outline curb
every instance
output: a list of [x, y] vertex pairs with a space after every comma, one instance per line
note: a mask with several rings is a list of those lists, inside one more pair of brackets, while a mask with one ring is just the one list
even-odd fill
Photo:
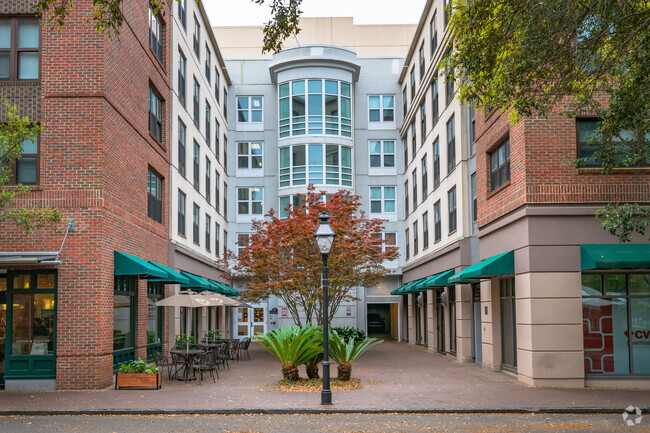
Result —
[[[241, 409], [212, 410], [208, 409], [190, 410], [171, 410], [155, 409], [139, 410], [117, 409], [41, 410], [14, 410], [0, 411], [0, 417], [17, 416], [102, 416], [111, 415], [115, 416], [162, 415], [292, 415], [317, 414], [577, 414], [581, 415], [590, 414], [611, 414], [620, 415], [624, 409], [600, 408], [529, 408], [513, 409], [509, 408], [499, 409], [414, 409], [309, 409]], [[650, 408], [640, 408], [645, 413], [650, 412]]]

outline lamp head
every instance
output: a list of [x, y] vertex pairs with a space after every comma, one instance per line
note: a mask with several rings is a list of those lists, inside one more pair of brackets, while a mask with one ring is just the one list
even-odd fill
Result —
[[320, 222], [314, 235], [318, 245], [319, 250], [322, 255], [326, 255], [330, 254], [334, 240], [336, 235], [328, 221], [329, 217], [325, 212], [320, 215]]

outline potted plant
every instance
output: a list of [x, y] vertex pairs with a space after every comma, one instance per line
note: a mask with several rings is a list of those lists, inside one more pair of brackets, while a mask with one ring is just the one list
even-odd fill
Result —
[[196, 340], [194, 336], [185, 334], [181, 334], [176, 336], [175, 342], [175, 346], [177, 347], [184, 348], [189, 348], [189, 345], [196, 343]]
[[217, 340], [221, 338], [221, 331], [220, 329], [217, 329], [213, 330], [209, 330], [204, 334], [204, 338], [207, 340], [212, 341]]
[[161, 389], [161, 374], [154, 363], [149, 364], [140, 358], [138, 360], [121, 363], [116, 374], [115, 389]]
[[357, 358], [373, 346], [383, 342], [384, 341], [376, 338], [365, 338], [358, 340], [351, 338], [346, 342], [344, 337], [340, 335], [333, 329], [329, 335], [329, 350], [331, 357], [338, 365], [338, 379], [342, 381], [349, 381], [351, 376], [352, 364]]

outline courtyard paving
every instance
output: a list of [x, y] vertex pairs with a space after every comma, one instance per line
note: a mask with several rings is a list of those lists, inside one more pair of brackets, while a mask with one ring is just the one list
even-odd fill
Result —
[[[617, 414], [630, 405], [641, 407], [646, 413], [650, 405], [650, 392], [640, 390], [572, 389], [531, 388], [521, 383], [513, 377], [504, 373], [488, 371], [474, 364], [459, 364], [451, 357], [431, 353], [420, 347], [388, 341], [371, 349], [353, 365], [352, 377], [361, 378], [364, 388], [360, 390], [333, 392], [333, 406], [320, 406], [320, 393], [279, 392], [274, 390], [274, 384], [281, 379], [280, 364], [256, 342], [251, 345], [251, 360], [232, 365], [230, 370], [220, 370], [221, 378], [215, 383], [209, 378], [200, 385], [197, 381], [187, 383], [164, 379], [162, 390], [115, 390], [111, 388], [94, 391], [76, 391], [0, 392], [0, 414], [61, 413], [228, 413], [337, 411], [374, 412], [409, 411], [416, 412], [443, 411], [488, 411], [503, 412], [526, 411], [571, 411], [576, 413], [603, 410]], [[336, 374], [337, 367], [333, 366], [332, 375]]]

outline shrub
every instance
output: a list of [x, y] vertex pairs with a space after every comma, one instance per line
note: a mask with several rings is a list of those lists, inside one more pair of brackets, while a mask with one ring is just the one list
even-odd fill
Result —
[[346, 342], [344, 338], [335, 330], [331, 330], [329, 338], [329, 351], [332, 358], [338, 365], [338, 379], [344, 381], [348, 381], [351, 376], [352, 363], [361, 355], [373, 346], [381, 343], [384, 341], [376, 338], [366, 338], [356, 341], [352, 339]]
[[118, 371], [120, 373], [143, 373], [152, 374], [159, 373], [155, 363], [148, 364], [148, 363], [140, 358], [136, 360], [127, 362], [120, 363]]
[[175, 340], [175, 344], [177, 347], [181, 347], [185, 346], [188, 342], [191, 344], [196, 343], [196, 340], [194, 336], [185, 334], [179, 334], [181, 335], [177, 335]]
[[351, 338], [355, 341], [361, 341], [365, 339], [366, 335], [364, 331], [356, 328], [348, 327], [339, 327], [331, 329], [337, 332], [339, 336], [341, 336], [344, 340], [346, 344]]

